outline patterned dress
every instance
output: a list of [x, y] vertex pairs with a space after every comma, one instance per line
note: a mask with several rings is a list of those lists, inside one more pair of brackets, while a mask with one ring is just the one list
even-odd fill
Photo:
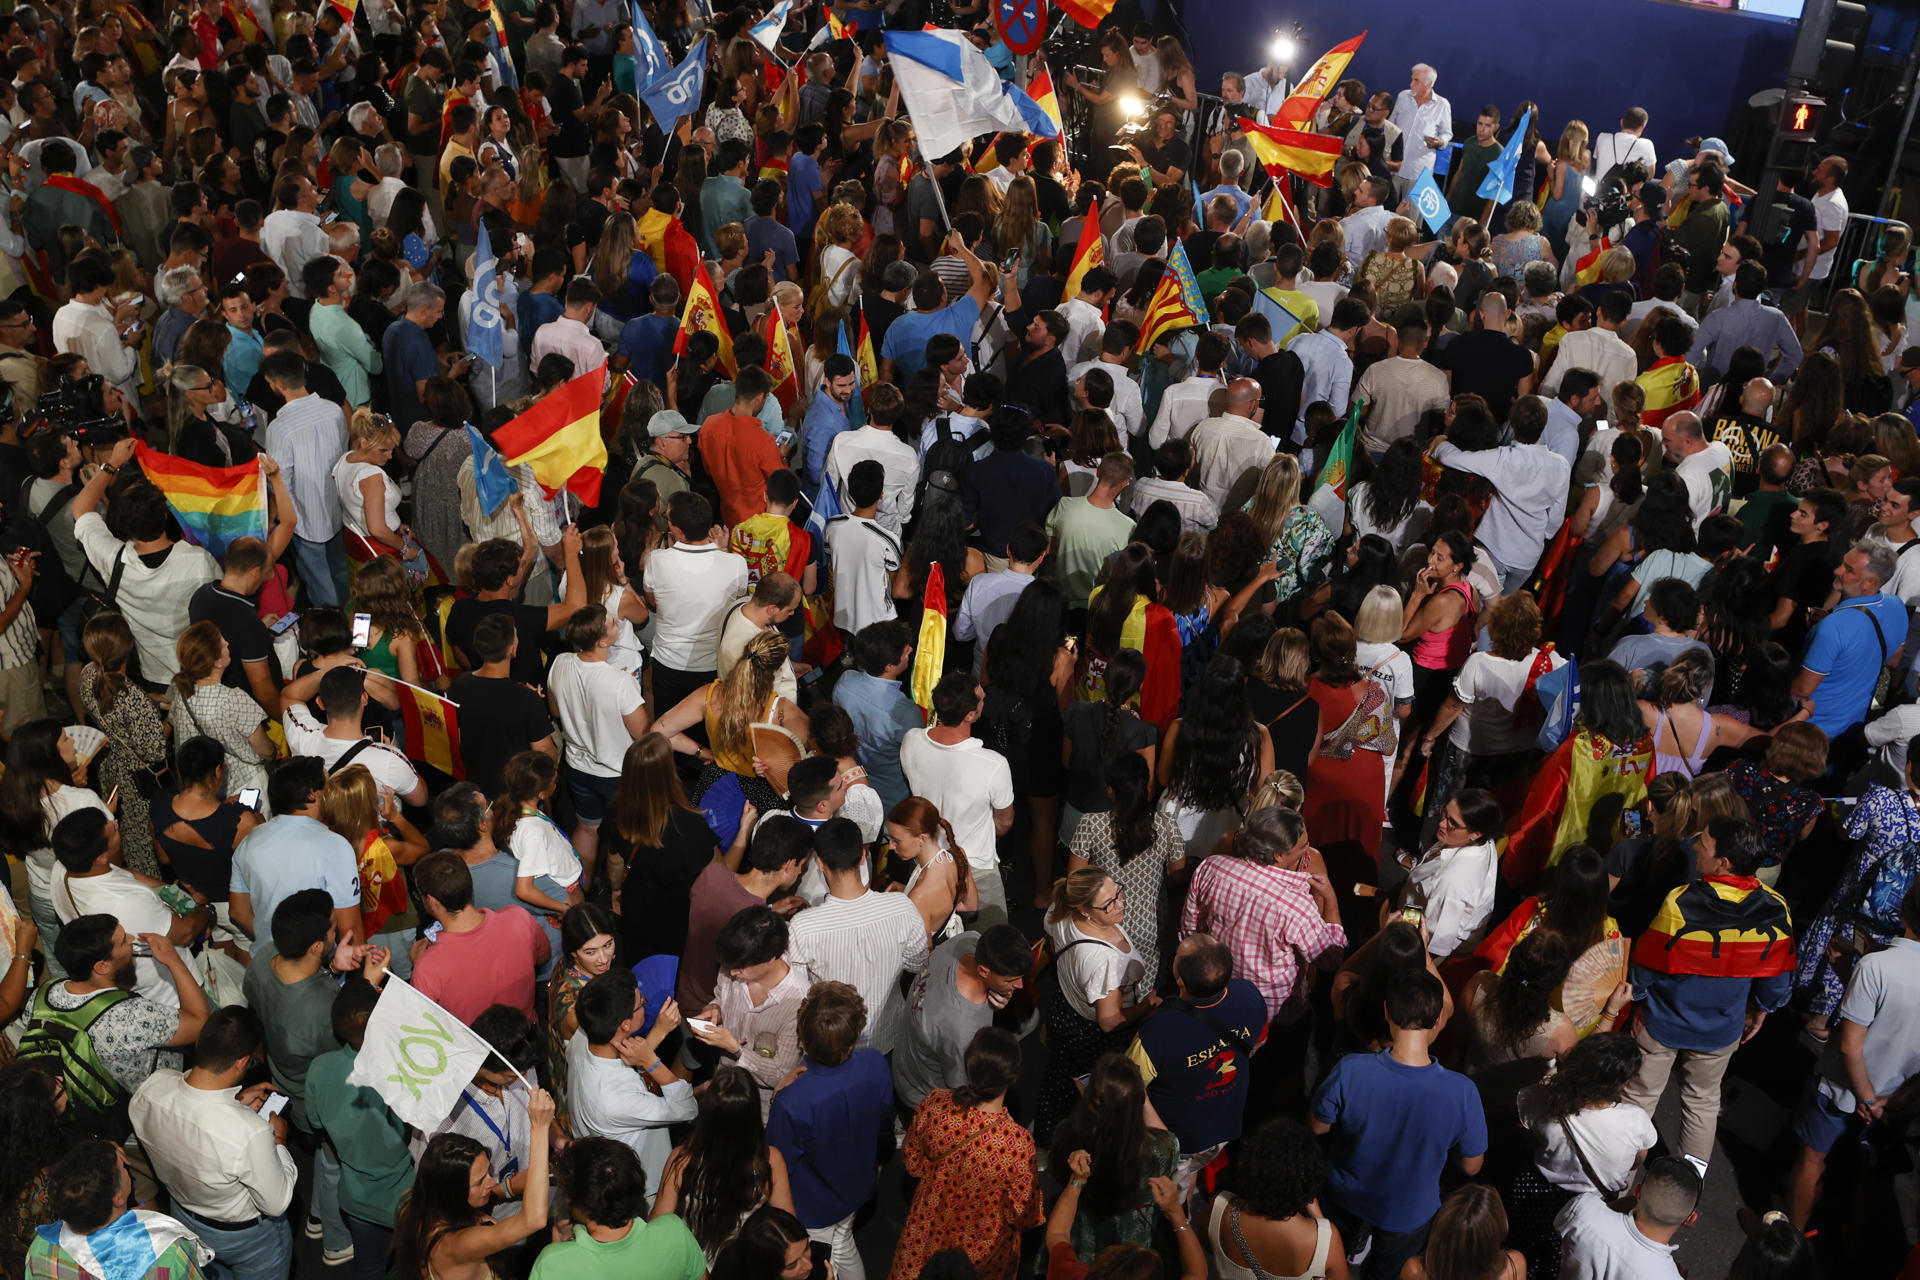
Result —
[[252, 734], [267, 718], [262, 707], [250, 694], [223, 684], [196, 685], [190, 699], [174, 698], [171, 717], [176, 745], [202, 734], [217, 740], [226, 751], [227, 797], [235, 797], [245, 788], [266, 789], [266, 769], [249, 740]]
[[1165, 811], [1154, 814], [1154, 843], [1123, 864], [1115, 850], [1111, 811], [1084, 815], [1072, 839], [1070, 852], [1111, 877], [1123, 892], [1123, 927], [1147, 966], [1136, 988], [1136, 999], [1145, 999], [1153, 987], [1162, 959], [1158, 931], [1161, 894], [1168, 864], [1186, 858], [1186, 847], [1173, 816]]
[[1280, 573], [1274, 584], [1279, 603], [1285, 603], [1301, 591], [1313, 570], [1330, 558], [1336, 540], [1318, 512], [1303, 504], [1296, 506], [1287, 516], [1271, 548], [1271, 555]]
[[1844, 835], [1861, 843], [1852, 865], [1845, 871], [1827, 903], [1798, 943], [1798, 965], [1794, 981], [1795, 991], [1810, 990], [1808, 1013], [1831, 1017], [1844, 994], [1845, 980], [1828, 959], [1828, 948], [1837, 933], [1856, 926], [1871, 937], [1876, 944], [1887, 947], [1899, 933], [1899, 925], [1869, 920], [1864, 913], [1866, 899], [1884, 859], [1902, 853], [1920, 830], [1920, 805], [1912, 793], [1876, 785], [1869, 787], [1845, 822]]
[[1809, 788], [1773, 776], [1751, 761], [1741, 760], [1727, 769], [1727, 776], [1745, 801], [1766, 842], [1768, 866], [1782, 863], [1799, 841], [1800, 832], [1819, 812], [1823, 803], [1821, 797]]
[[167, 763], [167, 742], [157, 706], [139, 688], [131, 685], [123, 689], [109, 710], [101, 710], [97, 693], [101, 672], [97, 664], [89, 663], [82, 672], [81, 697], [87, 721], [106, 733], [105, 754], [101, 763], [98, 789], [104, 796], [119, 788], [117, 807], [125, 864], [132, 870], [158, 878], [160, 874], [151, 833], [147, 800], [133, 781], [135, 770], [156, 770]]
[[589, 980], [589, 976], [579, 971], [574, 964], [568, 963], [556, 970], [550, 980], [547, 1034], [549, 1059], [548, 1086], [556, 1102], [556, 1118], [563, 1128], [567, 1126], [568, 1109], [566, 1099], [567, 1076], [566, 1041], [560, 1037], [559, 1030], [574, 1007], [580, 992]]
[[916, 1280], [929, 1257], [947, 1248], [962, 1247], [974, 1264], [979, 1280], [1011, 1280], [1018, 1264], [1021, 1232], [1044, 1221], [1034, 1175], [1035, 1144], [1030, 1133], [1007, 1113], [959, 1107], [948, 1090], [930, 1091], [918, 1110], [906, 1137], [903, 1155], [908, 1175], [921, 1179], [896, 1247], [888, 1280]]

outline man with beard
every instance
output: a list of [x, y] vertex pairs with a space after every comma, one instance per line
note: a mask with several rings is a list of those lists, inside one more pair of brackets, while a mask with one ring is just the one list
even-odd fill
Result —
[[1064, 359], [1058, 348], [1067, 335], [1068, 324], [1058, 311], [1043, 311], [1035, 316], [1023, 335], [1022, 348], [1007, 384], [1006, 403], [1021, 405], [1033, 414], [1037, 423], [1071, 425], [1072, 419]]

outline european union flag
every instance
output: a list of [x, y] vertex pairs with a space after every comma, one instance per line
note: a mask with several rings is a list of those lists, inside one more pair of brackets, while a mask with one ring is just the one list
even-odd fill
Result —
[[681, 118], [690, 114], [702, 100], [706, 67], [706, 50], [708, 37], [704, 36], [691, 50], [680, 66], [643, 83], [639, 94], [663, 132], [671, 132]]
[[509, 470], [504, 458], [472, 424], [466, 426], [474, 461], [476, 495], [485, 513], [492, 516], [518, 489], [518, 483]]
[[1531, 112], [1531, 107], [1518, 119], [1511, 136], [1499, 155], [1490, 164], [1488, 172], [1477, 189], [1476, 194], [1502, 204], [1509, 202], [1515, 194], [1513, 188], [1516, 166], [1528, 135]]
[[497, 371], [504, 361], [504, 324], [499, 304], [499, 282], [496, 259], [485, 222], [481, 220], [479, 227], [473, 287], [475, 299], [468, 317], [467, 346], [479, 358]]
[[1435, 234], [1440, 234], [1451, 219], [1453, 212], [1430, 171], [1423, 171], [1409, 188], [1408, 197], [1413, 206]]

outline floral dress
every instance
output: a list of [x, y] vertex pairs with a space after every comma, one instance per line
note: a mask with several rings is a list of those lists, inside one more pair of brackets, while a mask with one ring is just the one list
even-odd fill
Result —
[[1868, 788], [1844, 823], [1844, 835], [1861, 843], [1851, 866], [1845, 871], [1827, 903], [1800, 940], [1794, 986], [1796, 990], [1810, 989], [1808, 1013], [1831, 1017], [1844, 994], [1845, 981], [1827, 955], [1834, 936], [1849, 928], [1858, 928], [1880, 946], [1888, 946], [1902, 932], [1898, 921], [1876, 921], [1865, 915], [1866, 898], [1885, 859], [1902, 854], [1920, 832], [1920, 805], [1912, 793], [1875, 785]]
[[1779, 865], [1798, 843], [1801, 830], [1819, 813], [1823, 802], [1821, 797], [1810, 789], [1775, 777], [1751, 761], [1741, 760], [1727, 769], [1727, 776], [1746, 803], [1765, 840], [1767, 848], [1767, 865]]
[[931, 1091], [920, 1105], [905, 1139], [903, 1158], [908, 1175], [920, 1180], [895, 1249], [889, 1280], [916, 1280], [930, 1257], [948, 1248], [964, 1248], [980, 1280], [1012, 1280], [1019, 1260], [1021, 1232], [1044, 1221], [1034, 1174], [1035, 1145], [1031, 1134], [1009, 1114], [959, 1107], [948, 1089]]
[[81, 697], [87, 720], [106, 734], [105, 754], [100, 768], [99, 789], [104, 795], [119, 789], [118, 814], [125, 863], [130, 869], [158, 879], [160, 874], [149, 822], [148, 801], [134, 782], [135, 772], [159, 769], [167, 762], [167, 742], [160, 715], [153, 701], [132, 684], [124, 688], [109, 710], [101, 710], [97, 693], [101, 672], [97, 664], [89, 663], [82, 672]]
[[549, 1017], [547, 1027], [548, 1055], [548, 1085], [556, 1104], [556, 1120], [566, 1129], [568, 1111], [566, 1099], [567, 1075], [567, 1043], [558, 1032], [573, 1010], [580, 992], [590, 979], [570, 962], [555, 971], [549, 982]]
[[1275, 586], [1278, 602], [1285, 603], [1302, 590], [1313, 570], [1331, 558], [1335, 538], [1319, 514], [1309, 506], [1302, 504], [1294, 507], [1283, 522], [1282, 529], [1272, 545], [1271, 555], [1279, 571]]

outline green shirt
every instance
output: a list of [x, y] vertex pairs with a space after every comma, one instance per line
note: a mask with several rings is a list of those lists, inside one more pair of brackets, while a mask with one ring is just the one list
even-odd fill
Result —
[[414, 1164], [407, 1145], [408, 1128], [371, 1088], [346, 1083], [358, 1055], [354, 1049], [342, 1047], [315, 1058], [307, 1074], [307, 1103], [314, 1124], [328, 1135], [341, 1160], [340, 1203], [343, 1210], [376, 1225], [392, 1227], [399, 1204], [414, 1182]]
[[340, 984], [322, 969], [297, 982], [287, 985], [273, 971], [271, 962], [276, 953], [270, 942], [257, 943], [242, 986], [249, 1007], [258, 1013], [265, 1028], [268, 1062], [274, 1085], [290, 1097], [289, 1122], [304, 1132], [313, 1132], [306, 1101], [306, 1082], [313, 1059], [340, 1048], [332, 1032], [331, 1011]]
[[1464, 144], [1449, 190], [1449, 202], [1457, 215], [1477, 217], [1483, 197], [1478, 196], [1478, 188], [1488, 172], [1492, 161], [1501, 154], [1502, 146], [1499, 142], [1483, 145], [1476, 140]]
[[1088, 600], [1106, 559], [1130, 542], [1134, 521], [1117, 509], [1096, 507], [1085, 497], [1074, 497], [1061, 500], [1048, 517], [1046, 529], [1056, 540], [1056, 570], [1070, 607]]
[[604, 1243], [593, 1240], [584, 1227], [576, 1227], [572, 1240], [551, 1244], [541, 1251], [532, 1272], [532, 1280], [696, 1280], [708, 1270], [703, 1251], [678, 1215], [668, 1214], [649, 1222], [634, 1220], [624, 1238]]

